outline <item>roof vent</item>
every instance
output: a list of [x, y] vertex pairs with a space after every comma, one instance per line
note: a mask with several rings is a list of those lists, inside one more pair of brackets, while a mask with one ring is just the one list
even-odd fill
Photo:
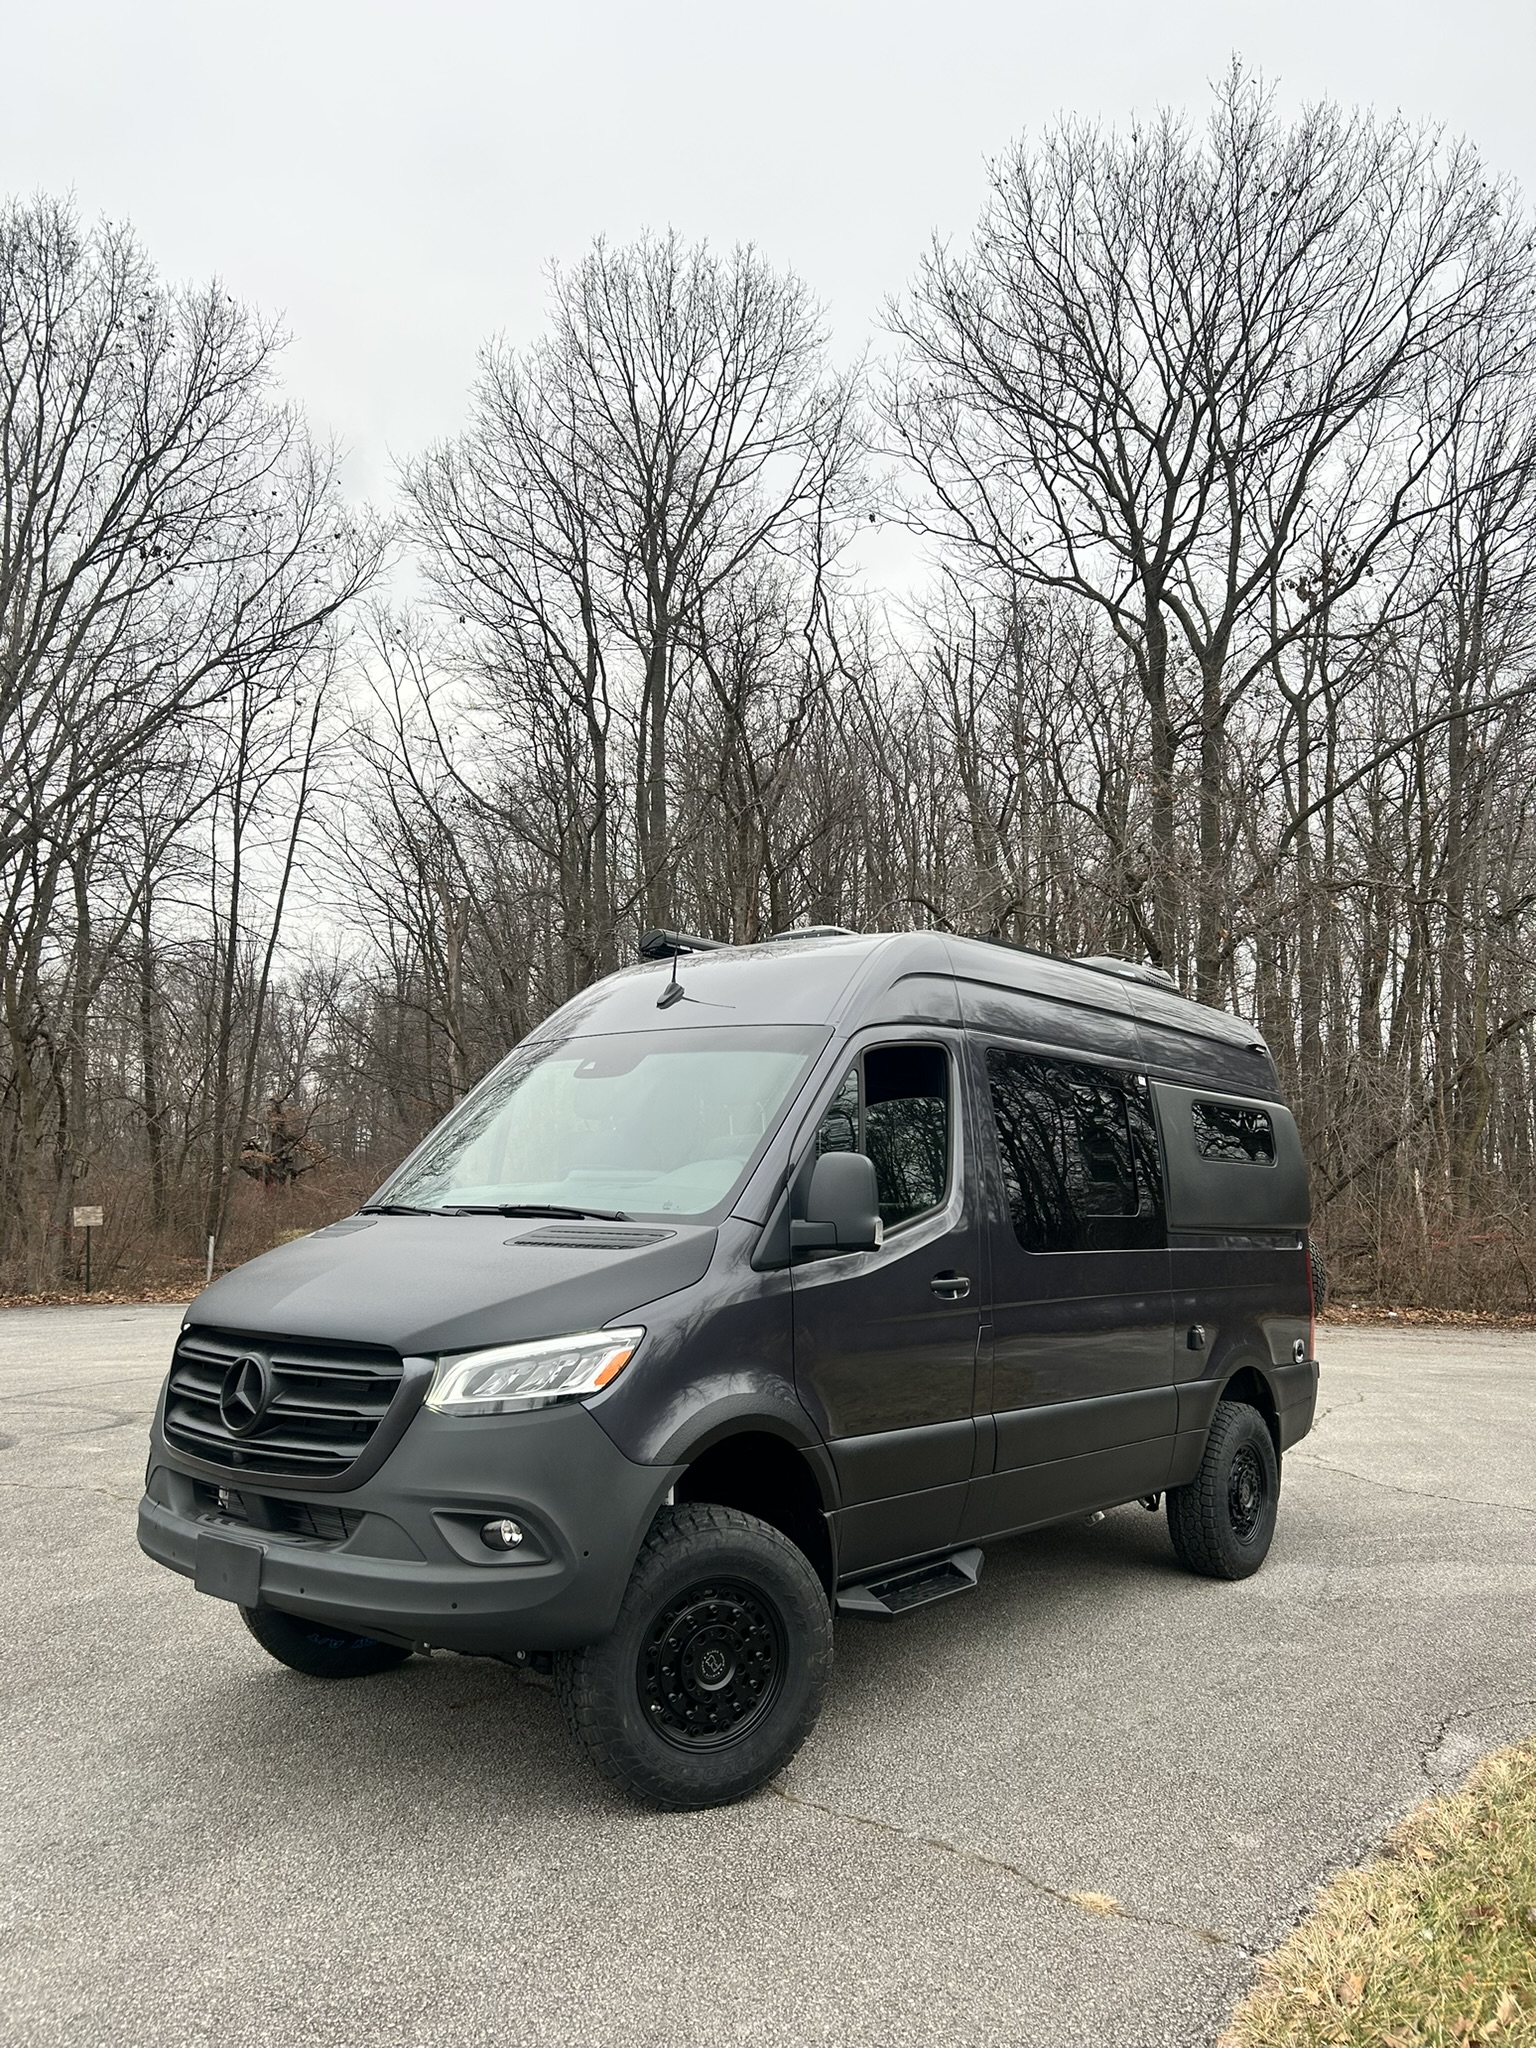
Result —
[[1075, 956], [1073, 963], [1126, 980], [1140, 982], [1179, 993], [1177, 985], [1172, 976], [1162, 969], [1149, 964], [1129, 961], [1110, 956]]
[[791, 928], [770, 933], [770, 942], [827, 938], [839, 936], [860, 936], [849, 928], [828, 924]]

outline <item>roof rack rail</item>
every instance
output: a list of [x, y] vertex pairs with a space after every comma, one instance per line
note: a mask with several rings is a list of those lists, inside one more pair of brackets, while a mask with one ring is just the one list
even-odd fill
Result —
[[1113, 956], [1073, 956], [1073, 963], [1126, 980], [1140, 982], [1179, 993], [1178, 984], [1165, 970], [1147, 963], [1132, 962]]
[[1063, 957], [1045, 949], [1031, 946], [1003, 937], [995, 931], [981, 932], [959, 932], [951, 935], [959, 938], [991, 945], [1039, 959], [1058, 961]]
[[1080, 966], [1124, 980], [1138, 981], [1182, 995], [1177, 983], [1166, 971], [1146, 963], [1140, 963], [1106, 955], [1066, 956], [1004, 938], [995, 932], [957, 934], [957, 936], [1000, 947], [1036, 958]]
[[723, 949], [728, 942], [698, 935], [653, 928], [643, 933], [639, 939], [638, 950], [640, 958], [646, 960], [663, 960], [687, 953]]

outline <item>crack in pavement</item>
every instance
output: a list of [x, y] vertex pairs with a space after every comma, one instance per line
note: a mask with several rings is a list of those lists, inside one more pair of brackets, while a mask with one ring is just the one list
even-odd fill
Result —
[[142, 1495], [137, 1494], [123, 1495], [106, 1486], [94, 1483], [82, 1482], [73, 1484], [0, 1480], [0, 1491], [15, 1491], [27, 1493], [63, 1493], [76, 1494], [87, 1491], [97, 1492], [109, 1499], [136, 1507]]
[[1246, 1958], [1254, 1952], [1231, 1934], [1165, 1917], [1141, 1912], [1106, 1894], [1089, 1891], [1068, 1891], [1051, 1884], [1007, 1860], [937, 1837], [929, 1836], [871, 1816], [845, 1811], [787, 1790], [775, 1781], [766, 1788], [790, 1805], [881, 1834], [988, 1869], [1012, 1876], [1037, 1894], [1093, 1917], [1117, 1919], [1139, 1926], [1184, 1934], [1210, 1947], [1225, 1949]]
[[1536, 1507], [1504, 1501], [1491, 1501], [1396, 1484], [1306, 1453], [1292, 1451], [1287, 1455], [1291, 1463], [1305, 1463], [1368, 1483], [1379, 1488], [1411, 1497], [1436, 1500], [1454, 1504], [1505, 1511], [1536, 1518]]
[[[73, 1429], [29, 1429], [16, 1437], [10, 1447], [14, 1449], [46, 1444], [61, 1443], [96, 1434], [110, 1433], [127, 1428], [149, 1429], [154, 1410], [149, 1409], [128, 1415], [113, 1412], [113, 1419], [92, 1423]], [[80, 1404], [74, 1412], [94, 1412]], [[56, 1407], [56, 1412], [71, 1412], [67, 1407]], [[11, 1420], [21, 1420], [13, 1415]]]
[[1365, 1392], [1361, 1392], [1347, 1400], [1343, 1400], [1333, 1403], [1327, 1408], [1315, 1414], [1312, 1426], [1314, 1430], [1331, 1415], [1348, 1408], [1363, 1404], [1366, 1398]]
[[1385, 1840], [1403, 1817], [1394, 1802], [1379, 1807], [1372, 1816], [1363, 1816], [1307, 1867], [1285, 1899], [1277, 1901], [1274, 1913], [1255, 1929], [1251, 1953], [1256, 1957], [1271, 1954], [1314, 1911], [1319, 1893], [1346, 1871], [1358, 1869], [1381, 1852]]
[[[1395, 1799], [1380, 1807], [1372, 1817], [1363, 1817], [1348, 1830], [1345, 1840], [1330, 1847], [1313, 1865], [1275, 1916], [1253, 1934], [1252, 1955], [1266, 1954], [1281, 1945], [1291, 1932], [1313, 1912], [1318, 1893], [1346, 1871], [1356, 1869], [1384, 1853], [1386, 1841], [1405, 1817]], [[1444, 1715], [1428, 1739], [1420, 1744], [1416, 1761], [1422, 1775], [1436, 1796], [1449, 1788], [1434, 1777], [1431, 1766], [1436, 1752], [1454, 1724], [1482, 1714], [1513, 1709], [1536, 1708], [1536, 1696], [1477, 1702]]]
[[1536, 1697], [1477, 1702], [1443, 1716], [1433, 1734], [1421, 1747], [1418, 1761], [1425, 1778], [1437, 1792], [1444, 1789], [1433, 1775], [1431, 1764], [1455, 1724], [1484, 1714], [1517, 1709], [1536, 1708]]

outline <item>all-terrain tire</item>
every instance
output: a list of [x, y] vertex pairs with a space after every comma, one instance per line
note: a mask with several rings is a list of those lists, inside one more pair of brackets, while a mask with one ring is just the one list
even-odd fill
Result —
[[1328, 1278], [1325, 1263], [1320, 1249], [1314, 1240], [1309, 1240], [1309, 1260], [1311, 1272], [1312, 1301], [1315, 1313], [1321, 1313], [1326, 1305], [1328, 1294]]
[[266, 1607], [242, 1607], [240, 1613], [251, 1634], [272, 1657], [290, 1668], [315, 1678], [346, 1679], [374, 1675], [398, 1666], [413, 1653], [406, 1647], [388, 1644], [323, 1621], [311, 1620]]
[[1280, 1486], [1280, 1463], [1269, 1429], [1259, 1411], [1243, 1403], [1225, 1400], [1217, 1406], [1198, 1473], [1188, 1484], [1167, 1491], [1167, 1522], [1175, 1553], [1186, 1568], [1203, 1576], [1233, 1581], [1250, 1575], [1263, 1563], [1273, 1539]]
[[706, 1503], [685, 1503], [660, 1509], [641, 1548], [612, 1633], [595, 1644], [556, 1656], [556, 1688], [567, 1723], [601, 1774], [630, 1793], [663, 1810], [694, 1810], [738, 1801], [782, 1769], [815, 1724], [830, 1676], [833, 1628], [825, 1587], [805, 1555], [776, 1528], [739, 1510]]

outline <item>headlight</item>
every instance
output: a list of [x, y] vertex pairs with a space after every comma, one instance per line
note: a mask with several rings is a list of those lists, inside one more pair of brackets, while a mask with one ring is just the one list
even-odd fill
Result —
[[593, 1332], [486, 1349], [439, 1360], [425, 1405], [440, 1413], [457, 1416], [488, 1415], [527, 1410], [594, 1393], [611, 1383], [629, 1360], [645, 1334], [643, 1327]]

